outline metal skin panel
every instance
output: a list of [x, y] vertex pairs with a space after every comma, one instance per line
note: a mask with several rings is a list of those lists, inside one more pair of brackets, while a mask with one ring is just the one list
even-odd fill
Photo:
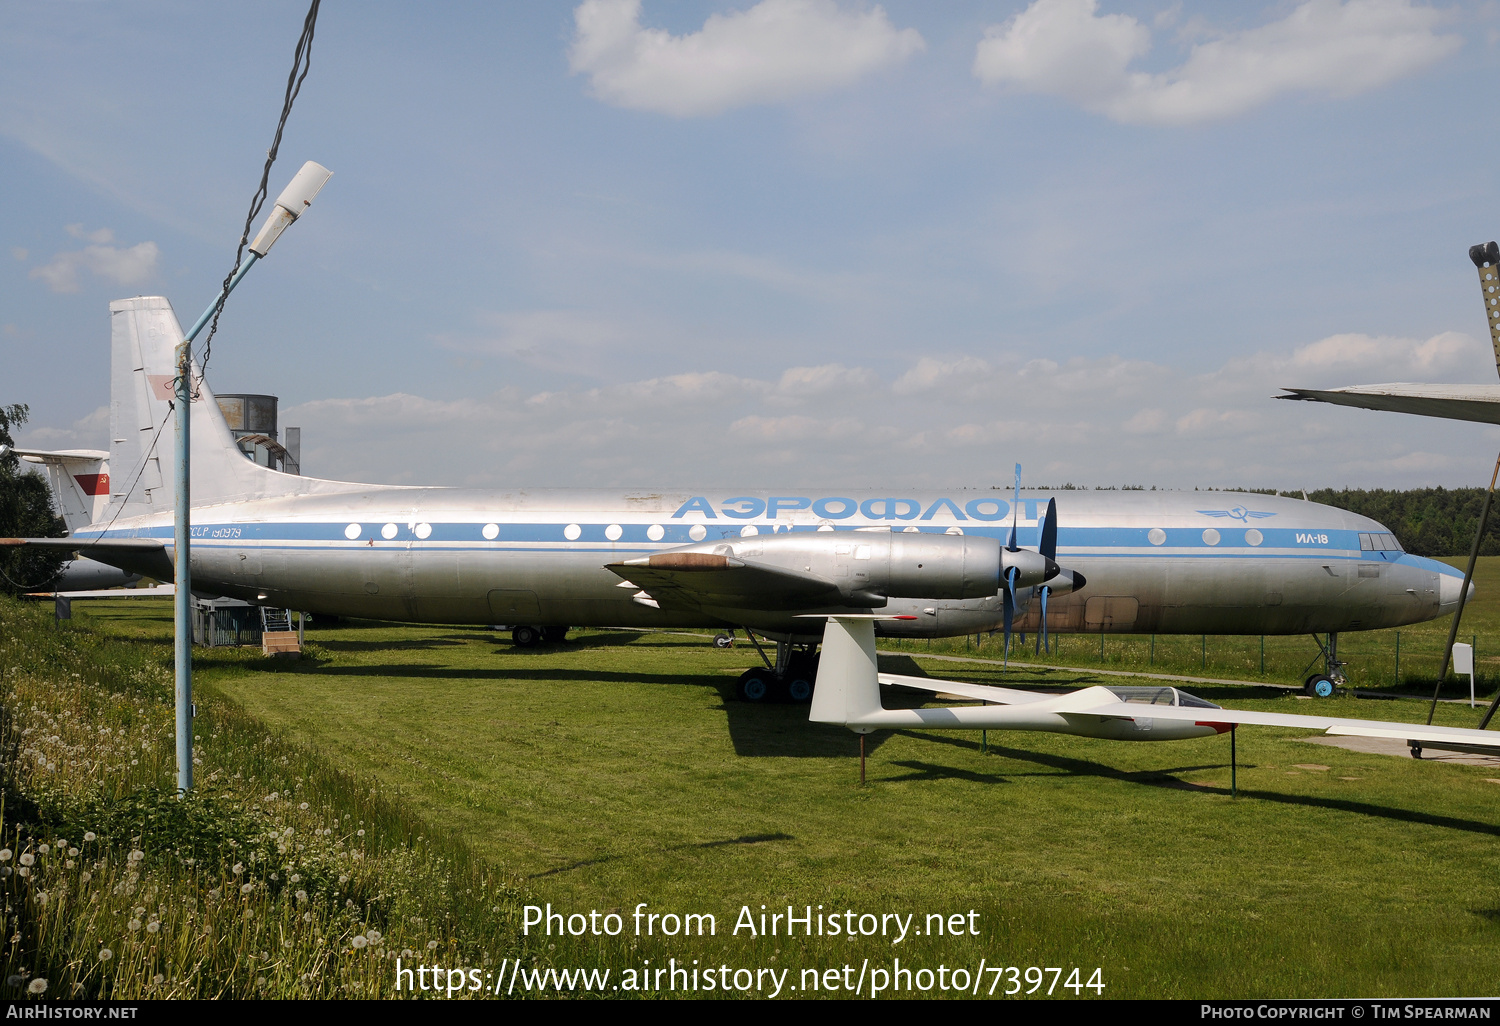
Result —
[[[1020, 547], [1036, 550], [1048, 498], [1058, 500], [1058, 564], [1087, 576], [1082, 592], [1051, 597], [1049, 621], [1064, 631], [1081, 629], [1090, 596], [1132, 597], [1138, 604], [1129, 630], [1141, 632], [1292, 633], [1371, 629], [1420, 622], [1450, 611], [1458, 595], [1452, 567], [1402, 553], [1361, 551], [1359, 534], [1386, 531], [1369, 519], [1304, 501], [1244, 493], [1104, 491], [1022, 492], [1016, 511], [1007, 492], [951, 490], [944, 494], [824, 492], [766, 493], [420, 488], [347, 483], [283, 474], [255, 464], [241, 455], [207, 385], [192, 407], [193, 485], [192, 569], [195, 588], [303, 611], [419, 622], [494, 623], [491, 592], [533, 592], [541, 624], [632, 627], [748, 626], [775, 636], [816, 637], [823, 623], [796, 615], [848, 609], [650, 608], [606, 566], [664, 551], [715, 542], [748, 552], [779, 534], [795, 533], [819, 554], [819, 568], [838, 581], [839, 546], [896, 541], [882, 532], [895, 531], [913, 551], [925, 546], [911, 534], [968, 536], [990, 552], [1007, 538], [1014, 522]], [[115, 400], [121, 426], [161, 422], [167, 407], [142, 384], [171, 366], [171, 347], [181, 331], [165, 299], [145, 297], [111, 304], [115, 333]], [[1004, 613], [998, 595], [936, 600], [896, 595], [879, 612], [916, 618], [880, 622], [884, 635], [943, 636], [997, 629]], [[169, 556], [172, 545], [170, 480], [145, 502], [139, 492], [117, 496], [98, 524], [77, 535], [158, 539]], [[111, 454], [112, 481], [128, 488], [147, 444], [131, 437]], [[1029, 587], [1018, 592], [1018, 630], [1035, 626]], [[142, 564], [144, 556], [97, 548], [90, 557]], [[1382, 564], [1378, 578], [1358, 576], [1360, 562]]]

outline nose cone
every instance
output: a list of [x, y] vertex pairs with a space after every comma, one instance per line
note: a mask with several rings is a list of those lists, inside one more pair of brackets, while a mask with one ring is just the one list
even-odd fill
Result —
[[1045, 570], [1043, 580], [1048, 582], [1058, 576], [1061, 568], [1051, 557], [1043, 556]]
[[[1462, 578], [1445, 574], [1440, 576], [1439, 593], [1439, 614], [1451, 613], [1457, 610], [1460, 595], [1463, 584]], [[1471, 601], [1475, 594], [1475, 588], [1471, 581], [1469, 586], [1466, 601]]]

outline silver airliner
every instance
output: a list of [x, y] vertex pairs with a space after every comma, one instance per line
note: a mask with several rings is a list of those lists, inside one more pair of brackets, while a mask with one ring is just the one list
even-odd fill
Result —
[[[517, 642], [561, 636], [569, 626], [746, 628], [776, 641], [779, 678], [818, 641], [824, 621], [807, 615], [879, 610], [882, 633], [916, 637], [954, 636], [991, 630], [1251, 634], [1336, 633], [1416, 624], [1453, 610], [1463, 575], [1442, 563], [1404, 553], [1390, 532], [1373, 520], [1306, 501], [1236, 492], [1109, 491], [791, 492], [704, 493], [408, 487], [340, 482], [278, 473], [243, 457], [205, 383], [192, 405], [192, 574], [195, 589], [308, 612], [414, 622], [512, 625]], [[112, 383], [109, 503], [94, 523], [54, 542], [125, 570], [170, 580], [173, 542], [170, 456], [173, 349], [183, 332], [166, 298], [142, 297], [111, 303]]]

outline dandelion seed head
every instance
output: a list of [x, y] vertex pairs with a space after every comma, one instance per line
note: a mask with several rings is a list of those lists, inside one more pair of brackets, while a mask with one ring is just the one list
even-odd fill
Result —
[[309, 807], [309, 803], [303, 801], [299, 806], [301, 810], [307, 810]]
[[356, 950], [360, 950], [366, 947], [369, 943], [368, 939], [362, 935], [357, 935], [352, 938], [351, 943]]
[[254, 884], [250, 882], [246, 882], [240, 889], [242, 894], [248, 895], [254, 891]]
[[142, 927], [142, 923], [139, 919], [133, 918], [127, 923], [127, 928], [132, 932], [138, 931]]
[[26, 981], [23, 975], [15, 974], [17, 975], [12, 975], [7, 978], [7, 986], [14, 987], [19, 987]]
[[113, 958], [113, 952], [108, 948], [102, 948], [99, 953], [99, 961], [106, 962]]
[[67, 849], [67, 853], [70, 858], [75, 858], [80, 854], [80, 850], [77, 847]]
[[49, 853], [50, 849], [48, 844], [42, 842], [37, 849], [38, 853], [44, 855]]
[[161, 926], [160, 922], [156, 920], [153, 920], [146, 925], [146, 929], [148, 933], [155, 934], [160, 931]]
[[45, 978], [37, 977], [30, 982], [27, 986], [28, 993], [35, 995], [39, 995], [45, 992], [48, 986], [48, 982]]
[[232, 868], [232, 873], [237, 876], [242, 874], [244, 869], [243, 863], [236, 863]]
[[436, 940], [428, 941], [427, 948], [429, 950], [436, 950], [438, 946], [438, 942]]
[[91, 842], [95, 840], [97, 835], [91, 831], [87, 831], [83, 836], [84, 842]]

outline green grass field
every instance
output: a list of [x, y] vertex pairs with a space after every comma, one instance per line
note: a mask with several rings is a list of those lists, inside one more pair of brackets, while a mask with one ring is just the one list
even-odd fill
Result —
[[[299, 662], [267, 660], [248, 650], [199, 650], [195, 682], [205, 716], [224, 718], [334, 770], [400, 814], [392, 838], [443, 837], [491, 868], [509, 889], [490, 938], [513, 932], [515, 904], [549, 904], [562, 913], [621, 912], [626, 928], [621, 938], [525, 938], [526, 949], [559, 967], [637, 968], [698, 960], [704, 966], [788, 969], [791, 988], [811, 969], [909, 967], [1037, 966], [1100, 972], [1105, 997], [1476, 995], [1494, 991], [1489, 967], [1500, 953], [1500, 880], [1496, 880], [1500, 777], [1494, 770], [1356, 753], [1301, 741], [1302, 732], [1247, 728], [1239, 733], [1239, 797], [1229, 797], [1229, 738], [1139, 745], [1032, 734], [978, 734], [900, 731], [870, 737], [867, 785], [859, 786], [856, 736], [807, 723], [805, 706], [748, 706], [731, 700], [732, 682], [754, 651], [712, 649], [704, 636], [577, 631], [567, 644], [523, 651], [486, 629], [351, 623], [311, 628], [309, 657]], [[977, 913], [978, 936], [755, 938], [732, 930], [743, 906], [761, 908], [913, 915]], [[78, 603], [75, 627], [129, 640], [145, 659], [169, 666], [171, 622], [166, 602]], [[923, 660], [921, 643], [908, 652], [930, 674], [1020, 687], [1092, 684], [1087, 666], [1021, 670]], [[714, 937], [632, 937], [630, 913], [643, 902], [648, 912], [715, 915]], [[1215, 686], [1191, 689], [1219, 703], [1302, 712], [1308, 703], [1276, 689]], [[1336, 698], [1321, 705], [1338, 715], [1422, 721], [1424, 703]], [[1500, 576], [1500, 561], [1486, 561], [1469, 621], [1483, 646], [1500, 606], [1484, 583]], [[238, 755], [214, 751], [226, 738], [199, 730], [206, 767]], [[1444, 703], [1436, 722], [1472, 726], [1478, 714]], [[474, 950], [451, 938], [483, 924], [451, 922], [445, 950]], [[1446, 624], [1433, 624], [1407, 633], [1443, 638]], [[962, 655], [963, 638], [932, 646]]]

